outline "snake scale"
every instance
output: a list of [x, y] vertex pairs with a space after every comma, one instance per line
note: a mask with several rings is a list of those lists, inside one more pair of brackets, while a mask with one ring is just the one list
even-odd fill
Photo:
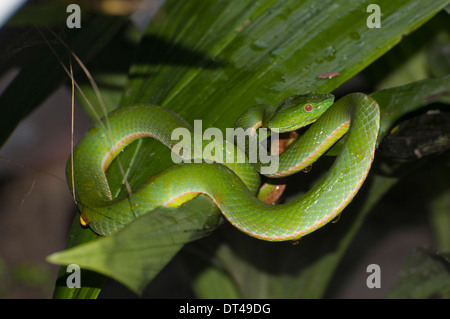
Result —
[[[260, 164], [227, 162], [221, 155], [214, 156], [208, 162], [175, 164], [155, 175], [133, 192], [132, 198], [113, 199], [109, 187], [105, 172], [120, 152], [136, 139], [153, 137], [171, 149], [175, 148], [177, 142], [171, 139], [172, 130], [182, 127], [192, 132], [192, 127], [177, 114], [161, 106], [143, 104], [120, 108], [93, 126], [73, 150], [73, 174], [71, 158], [67, 166], [67, 179], [75, 185], [73, 192], [80, 209], [82, 225], [88, 225], [99, 235], [108, 235], [117, 231], [136, 218], [160, 206], [176, 206], [199, 194], [204, 194], [211, 198], [229, 222], [248, 235], [267, 241], [296, 240], [316, 230], [334, 219], [352, 200], [368, 175], [373, 160], [380, 123], [380, 111], [376, 101], [363, 93], [351, 93], [334, 102], [334, 96], [327, 94], [309, 93], [288, 97], [275, 107], [265, 104], [251, 107], [237, 120], [236, 127], [251, 128], [255, 130], [261, 126], [271, 129], [275, 128], [282, 132], [291, 131], [312, 123], [311, 127], [279, 156], [279, 168], [268, 177], [280, 177], [292, 174], [308, 167], [342, 137], [345, 141], [340, 153], [327, 173], [317, 184], [302, 197], [294, 201], [276, 205], [267, 204], [256, 196], [260, 183]], [[226, 151], [231, 149], [237, 157], [244, 151], [227, 141], [219, 141]]]

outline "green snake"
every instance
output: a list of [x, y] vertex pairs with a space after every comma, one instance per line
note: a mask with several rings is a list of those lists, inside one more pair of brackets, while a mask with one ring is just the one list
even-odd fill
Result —
[[[268, 177], [281, 177], [300, 171], [314, 162], [342, 137], [345, 141], [338, 156], [325, 176], [310, 190], [298, 200], [276, 205], [268, 204], [256, 197], [260, 184], [260, 163], [225, 161], [218, 151], [209, 160], [171, 165], [161, 172], [151, 177], [128, 197], [117, 199], [112, 198], [105, 172], [120, 152], [137, 139], [149, 137], [155, 138], [184, 159], [196, 157], [187, 151], [179, 152], [179, 140], [172, 140], [172, 132], [178, 128], [184, 128], [195, 135], [190, 125], [175, 113], [163, 107], [154, 105], [137, 105], [118, 109], [92, 127], [76, 146], [67, 166], [67, 180], [73, 182], [74, 187], [70, 186], [81, 212], [81, 224], [90, 226], [98, 235], [108, 235], [114, 233], [139, 216], [161, 206], [178, 206], [199, 194], [207, 195], [217, 206], [228, 221], [243, 232], [256, 238], [269, 241], [296, 240], [318, 229], [332, 220], [350, 203], [366, 179], [373, 160], [380, 120], [380, 113], [378, 103], [367, 95], [360, 93], [349, 94], [334, 102], [334, 95], [309, 93], [289, 97], [276, 106], [264, 104], [249, 108], [236, 122], [236, 127], [250, 128], [254, 131], [261, 126], [281, 132], [292, 131], [314, 122], [303, 135], [290, 145], [287, 150], [279, 155], [279, 168]], [[225, 152], [234, 151], [234, 159], [246, 152], [229, 141], [219, 141]]]

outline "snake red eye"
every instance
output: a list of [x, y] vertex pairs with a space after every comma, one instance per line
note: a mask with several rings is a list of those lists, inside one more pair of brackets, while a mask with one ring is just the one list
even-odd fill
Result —
[[313, 108], [314, 107], [310, 104], [306, 104], [304, 108], [304, 109], [306, 112], [310, 112]]

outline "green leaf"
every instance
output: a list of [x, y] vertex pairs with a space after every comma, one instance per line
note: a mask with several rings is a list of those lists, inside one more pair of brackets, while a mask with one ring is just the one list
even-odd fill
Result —
[[397, 87], [381, 90], [370, 95], [379, 103], [382, 115], [381, 118], [380, 132], [378, 140], [378, 145], [383, 137], [387, 134], [389, 129], [392, 129], [393, 124], [406, 114], [414, 111], [421, 107], [425, 106], [429, 104], [438, 102], [445, 103], [450, 103], [450, 74], [440, 78], [423, 80], [399, 87]]
[[[67, 280], [71, 273], [67, 273], [67, 267], [62, 266], [60, 269], [53, 293], [53, 299], [95, 299], [99, 294], [106, 279], [104, 276], [98, 273], [90, 271], [86, 269], [81, 269], [82, 288], [78, 289], [68, 287]], [[79, 220], [79, 215], [77, 214], [73, 221], [71, 230], [66, 249], [69, 249], [84, 243], [90, 242], [95, 240], [99, 237], [90, 229], [82, 226]]]
[[403, 85], [431, 77], [441, 77], [450, 73], [447, 67], [448, 61], [448, 55], [445, 54], [448, 43], [448, 31], [450, 27], [450, 21], [447, 13], [441, 11], [430, 21], [425, 24], [418, 30], [404, 38], [400, 43], [373, 64], [363, 71], [364, 75], [369, 78], [377, 90]]
[[[208, 251], [213, 258], [215, 267], [209, 267], [199, 275], [194, 287], [199, 296], [207, 297], [228, 298], [242, 297], [247, 298], [286, 298], [297, 296], [308, 298], [320, 297], [326, 288], [333, 271], [367, 214], [380, 197], [396, 183], [399, 178], [373, 174], [367, 182], [366, 195], [361, 198], [366, 201], [358, 202], [356, 208], [346, 210], [345, 214], [358, 214], [352, 225], [347, 225], [344, 233], [328, 230], [301, 240], [298, 248], [289, 244], [281, 246], [257, 241], [228, 229], [218, 237], [200, 243], [200, 251]], [[207, 235], [219, 220], [218, 209], [208, 200], [202, 197], [203, 205], [197, 206], [198, 199], [176, 209], [160, 208], [136, 220], [117, 234], [50, 256], [48, 260], [53, 263], [64, 264], [75, 263], [86, 269], [94, 270], [119, 281], [137, 293], [141, 293], [149, 281], [156, 275], [184, 244]], [[422, 101], [438, 89], [443, 87], [448, 90], [448, 76], [440, 79], [431, 79], [377, 92], [382, 97], [384, 111], [391, 110], [390, 114], [399, 116], [418, 107], [407, 92], [413, 88], [418, 101]], [[275, 267], [281, 266], [274, 275], [266, 270], [255, 268], [251, 264], [270, 264], [275, 255], [279, 261]], [[318, 242], [329, 242], [331, 237], [338, 244], [327, 248]], [[315, 256], [312, 264], [302, 262], [303, 256]], [[215, 290], [209, 285], [213, 281], [225, 289]], [[227, 244], [215, 249], [224, 239]], [[407, 108], [396, 108], [397, 105], [407, 105]], [[192, 233], [196, 233], [194, 237], [186, 236]], [[246, 256], [246, 260], [239, 257]]]
[[210, 267], [205, 269], [200, 273], [198, 275], [193, 283], [193, 287], [196, 297], [200, 298], [219, 299], [236, 299], [241, 297], [239, 289], [231, 277], [228, 272], [224, 271], [221, 267]]
[[[223, 129], [234, 126], [234, 122], [245, 109], [260, 103], [276, 104], [287, 96], [314, 91], [328, 93], [336, 89], [398, 43], [403, 37], [419, 27], [447, 4], [448, 0], [430, 1], [379, 1], [383, 16], [380, 30], [367, 28], [367, 6], [372, 2], [351, 0], [343, 1], [274, 1], [268, 0], [255, 2], [235, 1], [195, 1], [167, 1], [150, 23], [143, 36], [130, 70], [129, 81], [125, 88], [121, 104], [150, 103], [162, 105], [173, 110], [189, 122], [201, 118], [204, 129], [211, 126]], [[155, 141], [140, 141], [138, 146], [125, 151], [121, 159], [130, 185], [136, 187], [143, 183], [147, 177], [160, 171], [170, 165], [170, 156], [165, 147]], [[119, 165], [112, 165], [108, 176], [114, 189], [126, 191]], [[339, 76], [329, 79], [319, 79], [318, 75], [326, 72], [338, 72]]]
[[139, 295], [151, 279], [153, 279], [166, 264], [181, 248], [184, 244], [207, 235], [217, 226], [221, 217], [213, 203], [208, 199], [201, 197], [191, 201], [177, 209], [161, 207], [135, 220], [120, 231], [114, 234], [49, 256], [47, 261], [59, 264], [68, 264], [75, 263], [83, 269], [92, 270], [104, 274], [121, 282]]
[[[441, 78], [422, 80], [405, 85], [377, 91], [369, 95], [376, 100], [380, 107], [381, 115], [380, 130], [376, 145], [379, 146], [383, 139], [404, 116], [432, 103], [450, 103], [450, 74]], [[336, 156], [339, 152], [344, 142], [342, 139], [333, 148], [327, 152], [327, 155], [332, 155]]]
[[430, 249], [422, 248], [416, 250], [408, 259], [402, 271], [398, 284], [388, 292], [387, 298], [391, 298], [395, 299], [402, 298], [410, 298], [419, 299], [435, 297], [446, 298], [450, 298], [450, 253], [446, 252], [436, 252]]
[[86, 66], [95, 82], [98, 92], [96, 90], [89, 79], [84, 76], [77, 77], [76, 79], [83, 93], [78, 90], [75, 91], [77, 98], [82, 104], [88, 115], [95, 121], [104, 116], [119, 106], [123, 91], [128, 78], [128, 72], [133, 56], [135, 50], [140, 40], [140, 33], [132, 23], [126, 23], [118, 32]]
[[[246, 108], [259, 103], [277, 103], [289, 95], [312, 91], [331, 92], [386, 52], [407, 34], [417, 28], [445, 6], [450, 1], [382, 1], [382, 28], [370, 30], [366, 24], [368, 1], [262, 1], [254, 2], [218, 1], [167, 1], [154, 18], [143, 36], [130, 72], [129, 80], [120, 104], [127, 105], [142, 102], [160, 104], [175, 111], [187, 120], [202, 119], [204, 128], [214, 126], [223, 129], [233, 126], [235, 120]], [[77, 263], [83, 267], [101, 272], [120, 281], [135, 291], [140, 292], [148, 281], [160, 270], [185, 243], [194, 239], [184, 232], [194, 230], [198, 238], [207, 234], [197, 230], [213, 228], [218, 223], [217, 210], [211, 207], [203, 212], [216, 218], [206, 221], [200, 210], [190, 213], [183, 206], [169, 211], [169, 217], [163, 217], [164, 208], [137, 220], [117, 234], [53, 256], [50, 261], [61, 263]], [[348, 227], [346, 232], [332, 235], [329, 227], [302, 240], [300, 244], [303, 253], [297, 256], [307, 256], [299, 263], [292, 262], [282, 284], [292, 283], [289, 289], [284, 289], [275, 276], [267, 281], [277, 286], [273, 294], [309, 297], [322, 296], [335, 268], [372, 205], [396, 182], [397, 178], [377, 176], [367, 185], [371, 198], [364, 202], [355, 221]], [[150, 140], [137, 143], [121, 154], [120, 159], [127, 169], [126, 176], [132, 187], [137, 187], [151, 174], [159, 171], [171, 163], [167, 150]], [[108, 171], [108, 178], [116, 194], [123, 188], [121, 171], [113, 164]], [[276, 247], [272, 245], [268, 254], [264, 248], [257, 250], [250, 244], [240, 257], [259, 252], [269, 258]], [[317, 78], [323, 72], [339, 72], [338, 76], [331, 79]], [[231, 283], [227, 280], [228, 296], [237, 294]], [[254, 296], [255, 287], [249, 286], [244, 296]], [[265, 271], [254, 273], [253, 279], [265, 278]], [[242, 279], [238, 288], [246, 287], [244, 273], [239, 272]], [[207, 275], [223, 282], [224, 277], [220, 275]], [[162, 241], [168, 244], [163, 250], [157, 245]], [[118, 250], [118, 237], [125, 245]], [[237, 243], [233, 248], [237, 251], [244, 248]], [[269, 243], [257, 243], [266, 248]], [[262, 294], [270, 290], [259, 290]]]

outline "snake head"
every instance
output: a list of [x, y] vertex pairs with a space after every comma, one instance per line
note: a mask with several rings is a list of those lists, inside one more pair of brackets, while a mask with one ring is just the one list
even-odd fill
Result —
[[309, 94], [291, 96], [285, 99], [277, 105], [276, 109], [272, 115], [268, 119], [264, 126], [270, 128], [277, 128], [280, 133], [291, 131], [298, 129], [312, 123], [324, 113], [334, 102], [334, 96], [330, 94], [308, 93]]

